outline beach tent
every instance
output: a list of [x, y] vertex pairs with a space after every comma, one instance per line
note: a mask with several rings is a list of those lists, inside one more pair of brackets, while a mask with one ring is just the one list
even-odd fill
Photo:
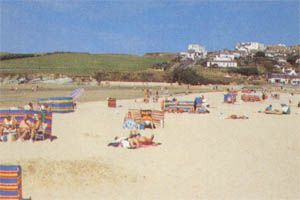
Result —
[[71, 97], [52, 97], [48, 98], [43, 98], [38, 100], [38, 103], [41, 104], [45, 104], [49, 107], [50, 107], [52, 112], [57, 113], [66, 113], [73, 112], [74, 110], [74, 105], [73, 98]]
[[229, 103], [234, 103], [236, 100], [236, 94], [230, 93], [229, 94], [225, 94], [224, 97], [224, 102]]
[[21, 168], [20, 166], [8, 165], [0, 165], [0, 199], [11, 200], [22, 200], [22, 175]]

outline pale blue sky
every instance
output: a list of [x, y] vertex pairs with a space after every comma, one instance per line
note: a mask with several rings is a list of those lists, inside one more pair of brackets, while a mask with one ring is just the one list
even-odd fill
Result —
[[141, 55], [148, 52], [178, 52], [186, 50], [188, 44], [193, 43], [205, 46], [209, 51], [223, 49], [233, 49], [237, 42], [246, 41], [255, 41], [267, 44], [277, 44], [282, 43], [287, 45], [300, 44], [300, 18], [299, 14], [300, 6], [299, 0], [274, 1], [248, 0], [208, 0], [204, 1], [188, 0], [170, 0], [162, 2], [158, 0], [117, 0], [111, 1], [91, 0], [0, 0], [1, 13], [0, 24], [0, 51], [25, 53], [63, 51], [99, 53], [124, 53]]

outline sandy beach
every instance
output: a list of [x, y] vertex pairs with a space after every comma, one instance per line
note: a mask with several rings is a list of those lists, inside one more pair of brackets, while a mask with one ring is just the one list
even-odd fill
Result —
[[[141, 130], [141, 134], [147, 136], [154, 134], [156, 142], [162, 142], [160, 146], [145, 148], [131, 149], [108, 147], [108, 143], [113, 141], [115, 136], [128, 136], [129, 131], [122, 128], [123, 118], [128, 109], [137, 108], [143, 108], [160, 109], [160, 103], [143, 104], [140, 98], [136, 103], [134, 99], [116, 101], [118, 108], [107, 108], [107, 101], [97, 101], [78, 104], [76, 112], [65, 114], [54, 114], [52, 134], [58, 138], [53, 141], [0, 143], [0, 164], [21, 164], [23, 171], [23, 197], [35, 200], [51, 200], [132, 199], [142, 200], [163, 199], [198, 199], [215, 200], [228, 199], [263, 200], [267, 199], [282, 200], [293, 200], [300, 199], [300, 125], [300, 109], [296, 107], [300, 99], [299, 93], [293, 96], [282, 92], [280, 100], [270, 98], [263, 102], [242, 102], [238, 96], [238, 104], [234, 105], [223, 103], [223, 92], [210, 92], [204, 94], [208, 102], [211, 106], [209, 114], [183, 114], [165, 113], [165, 128]], [[280, 103], [286, 103], [292, 99], [291, 115], [268, 115], [257, 112], [270, 104], [275, 108], [280, 108]], [[224, 119], [232, 114], [249, 116], [249, 120], [234, 120]], [[190, 94], [183, 96], [178, 96], [179, 100], [192, 100], [201, 94]]]

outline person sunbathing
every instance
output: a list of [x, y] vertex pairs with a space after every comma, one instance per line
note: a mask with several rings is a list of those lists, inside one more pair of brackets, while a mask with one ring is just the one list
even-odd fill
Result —
[[154, 135], [152, 134], [150, 138], [146, 137], [147, 136], [142, 136], [138, 133], [139, 134], [133, 134], [129, 136], [128, 140], [130, 144], [131, 147], [138, 147], [142, 145], [147, 145], [154, 144], [153, 139], [154, 139]]
[[116, 140], [113, 142], [108, 144], [108, 146], [118, 147], [120, 146], [122, 147], [131, 149], [139, 147], [142, 145], [148, 145], [155, 144], [155, 142], [153, 142], [154, 136], [153, 134], [150, 138], [143, 136], [142, 137], [139, 133], [135, 134], [134, 134], [131, 132], [129, 136], [130, 137], [120, 137], [116, 136], [114, 139]]
[[24, 117], [20, 124], [20, 125], [17, 131], [18, 139], [24, 140], [24, 136], [25, 137], [27, 133], [31, 133], [31, 129], [33, 128], [33, 123], [29, 120], [28, 115], [24, 115]]
[[15, 118], [10, 115], [8, 115], [3, 121], [0, 128], [0, 137], [1, 139], [4, 134], [15, 134], [16, 132], [16, 122]]
[[111, 143], [108, 144], [108, 146], [118, 147], [119, 146], [126, 148], [130, 148], [131, 147], [129, 141], [128, 142], [128, 137], [120, 137], [116, 136], [114, 139], [115, 141]]
[[250, 119], [246, 116], [242, 115], [243, 116], [238, 116], [234, 114], [232, 115], [231, 115], [225, 119]]

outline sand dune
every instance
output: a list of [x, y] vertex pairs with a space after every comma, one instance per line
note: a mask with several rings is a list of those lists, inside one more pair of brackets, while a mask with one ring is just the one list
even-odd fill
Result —
[[[165, 128], [161, 129], [140, 131], [145, 136], [155, 133], [155, 141], [163, 143], [161, 146], [131, 150], [120, 148], [107, 147], [107, 144], [113, 140], [114, 136], [128, 136], [129, 131], [122, 129], [122, 120], [128, 108], [153, 108], [160, 109], [160, 104], [148, 103], [136, 103], [132, 100], [122, 100], [117, 102], [118, 108], [107, 108], [107, 103], [102, 101], [86, 103], [80, 103], [76, 112], [68, 114], [54, 114], [53, 127], [53, 134], [59, 138], [52, 142], [48, 141], [32, 143], [28, 142], [0, 143], [1, 154], [0, 163], [22, 164], [23, 170], [23, 197], [30, 197], [34, 200], [103, 199], [207, 199], [215, 200], [224, 199], [300, 199], [300, 147], [299, 142], [300, 136], [300, 110], [295, 106], [300, 100], [300, 95], [281, 94], [281, 100], [268, 99], [264, 102], [254, 103], [238, 102], [238, 105], [230, 105], [222, 103], [223, 99], [222, 93], [206, 93], [205, 95], [210, 105], [214, 107], [210, 109], [211, 113], [202, 115], [185, 113], [181, 114], [166, 113]], [[270, 104], [280, 109], [280, 103], [287, 103], [291, 97], [293, 102], [291, 115], [270, 115], [257, 113]], [[229, 120], [223, 119], [231, 114], [246, 115], [249, 120]], [[198, 94], [192, 94], [178, 98], [192, 101]]]

